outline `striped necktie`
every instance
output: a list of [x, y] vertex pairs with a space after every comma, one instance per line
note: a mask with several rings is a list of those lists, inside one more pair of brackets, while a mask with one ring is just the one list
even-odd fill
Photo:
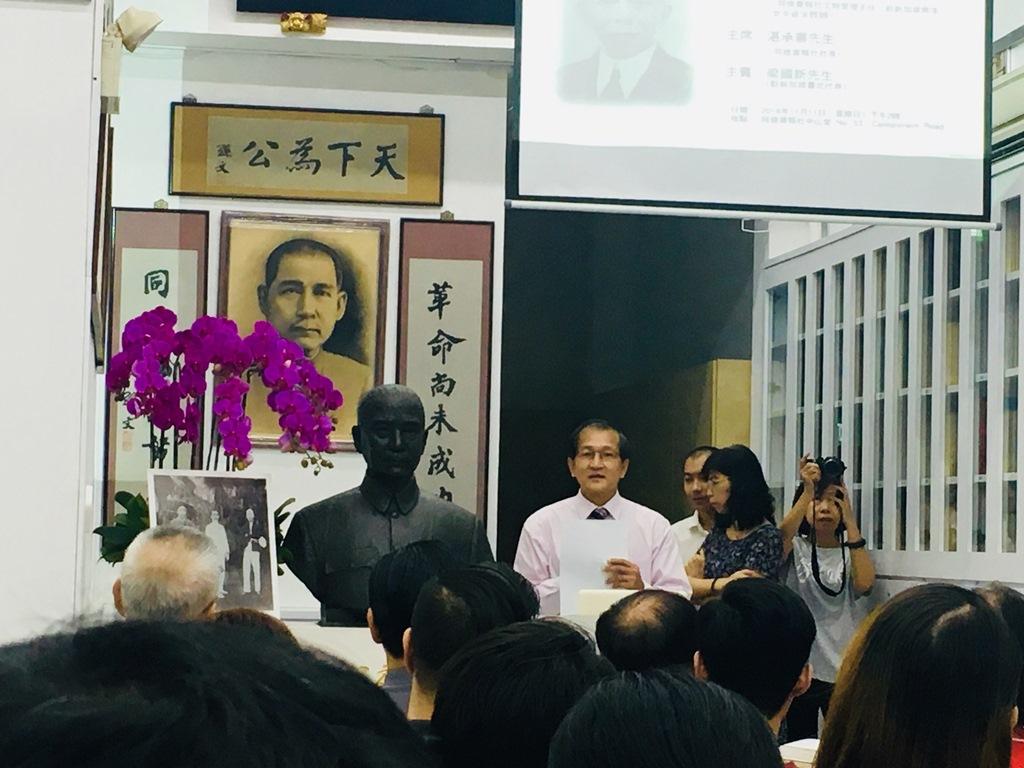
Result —
[[611, 514], [607, 509], [600, 507], [592, 511], [587, 518], [589, 520], [607, 520], [611, 518]]

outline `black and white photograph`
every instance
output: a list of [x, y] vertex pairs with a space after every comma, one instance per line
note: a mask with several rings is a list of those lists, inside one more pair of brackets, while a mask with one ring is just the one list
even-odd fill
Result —
[[613, 104], [659, 104], [679, 106], [691, 101], [693, 86], [693, 68], [680, 54], [684, 41], [686, 7], [683, 0], [565, 0], [566, 29], [563, 64], [558, 73], [558, 95], [566, 102]]
[[[222, 223], [219, 314], [237, 322], [241, 334], [249, 334], [257, 321], [269, 321], [283, 337], [297, 343], [319, 372], [331, 379], [344, 398], [343, 406], [333, 415], [337, 422], [332, 439], [335, 449], [352, 450], [351, 429], [356, 419], [356, 406], [362, 393], [383, 381], [383, 361], [388, 223], [384, 221], [225, 213]], [[256, 445], [276, 445], [281, 432], [276, 414], [266, 404], [267, 391], [260, 381], [253, 380], [245, 409], [252, 420], [252, 440]]]
[[252, 608], [277, 615], [277, 564], [273, 522], [267, 500], [267, 482], [265, 478], [232, 473], [155, 470], [149, 473], [149, 498], [151, 522], [157, 525], [174, 525], [190, 527], [206, 535], [221, 555], [223, 565], [217, 602], [218, 608]]

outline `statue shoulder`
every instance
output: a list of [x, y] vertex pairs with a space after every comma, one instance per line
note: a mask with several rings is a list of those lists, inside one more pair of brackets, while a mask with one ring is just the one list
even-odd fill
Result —
[[421, 490], [420, 504], [428, 513], [458, 524], [473, 524], [477, 518], [473, 513], [460, 506], [424, 492]]
[[301, 517], [307, 521], [311, 521], [345, 512], [356, 504], [361, 498], [358, 487], [334, 495], [308, 505], [296, 512], [296, 518]]

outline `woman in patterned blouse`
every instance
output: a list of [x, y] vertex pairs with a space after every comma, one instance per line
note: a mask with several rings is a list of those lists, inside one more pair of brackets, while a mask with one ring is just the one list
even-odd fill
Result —
[[731, 581], [742, 578], [759, 577], [777, 579], [783, 558], [783, 538], [773, 518], [774, 503], [758, 459], [750, 449], [740, 444], [714, 451], [706, 461], [702, 473], [708, 483], [710, 504], [716, 515], [715, 528], [709, 533], [701, 550], [686, 566], [695, 600], [704, 600], [719, 593]]

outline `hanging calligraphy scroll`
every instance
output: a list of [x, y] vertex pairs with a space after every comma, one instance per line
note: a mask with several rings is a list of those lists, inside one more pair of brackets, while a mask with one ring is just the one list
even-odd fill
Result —
[[171, 112], [170, 194], [187, 195], [440, 206], [443, 199], [444, 115], [172, 103]]
[[[208, 213], [204, 211], [181, 211], [114, 208], [113, 267], [110, 338], [110, 355], [119, 353], [124, 325], [135, 316], [158, 306], [168, 307], [178, 315], [178, 328], [190, 326], [205, 310], [208, 250]], [[143, 423], [126, 426], [127, 412], [123, 403], [118, 403], [108, 394], [105, 442], [105, 514], [108, 521], [114, 513], [113, 495], [119, 491], [146, 494], [153, 436]], [[197, 445], [194, 456], [188, 443], [174, 449], [167, 466], [198, 468], [202, 445]]]
[[489, 406], [492, 275], [494, 223], [410, 220], [401, 221], [398, 381], [416, 390], [425, 403], [428, 438], [424, 458], [417, 471], [417, 480], [424, 490], [473, 511], [480, 517], [485, 516]]

